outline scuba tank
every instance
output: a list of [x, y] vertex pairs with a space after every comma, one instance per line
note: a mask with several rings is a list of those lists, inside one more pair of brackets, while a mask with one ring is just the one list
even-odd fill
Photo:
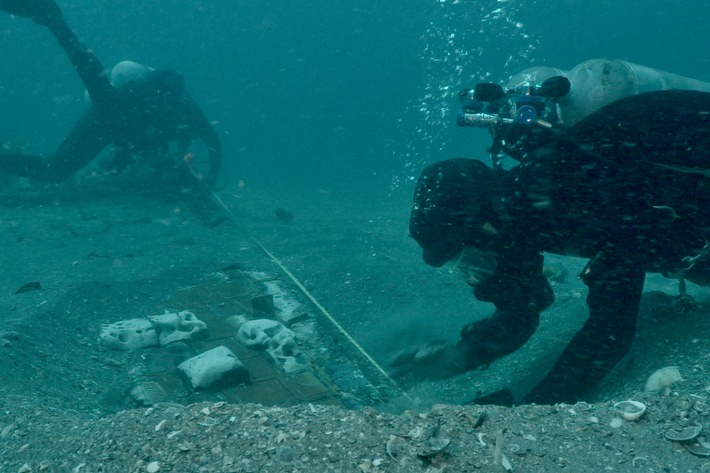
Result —
[[507, 86], [491, 83], [479, 83], [473, 88], [464, 89], [458, 94], [463, 107], [457, 118], [458, 126], [489, 128], [494, 142], [489, 150], [495, 167], [499, 167], [506, 154], [516, 160], [524, 151], [518, 138], [510, 132], [523, 130], [518, 125], [543, 127], [559, 134], [570, 128], [597, 110], [618, 100], [646, 92], [676, 89], [693, 90], [710, 93], [710, 83], [635, 64], [619, 59], [600, 58], [586, 61], [566, 72], [560, 69], [546, 66], [528, 68], [510, 78]]
[[568, 127], [573, 125], [600, 108], [619, 99], [644, 92], [674, 89], [686, 89], [710, 92], [710, 83], [635, 64], [619, 59], [600, 58], [586, 61], [578, 65], [564, 75], [569, 79], [571, 87], [569, 93], [557, 100], [557, 114], [561, 122]]
[[507, 89], [522, 90], [529, 85], [540, 84], [553, 77], [566, 77], [570, 83], [570, 91], [566, 95], [555, 97], [557, 119], [568, 128], [600, 108], [619, 99], [644, 92], [677, 89], [696, 90], [710, 92], [710, 83], [635, 64], [619, 59], [600, 58], [586, 61], [565, 72], [558, 68], [543, 66], [528, 68], [512, 76], [508, 82]]
[[566, 75], [566, 71], [554, 67], [542, 66], [536, 66], [534, 67], [528, 68], [516, 74], [509, 79], [507, 87], [510, 88], [519, 88], [528, 84], [535, 84], [544, 82], [547, 79], [557, 76], [562, 76]]

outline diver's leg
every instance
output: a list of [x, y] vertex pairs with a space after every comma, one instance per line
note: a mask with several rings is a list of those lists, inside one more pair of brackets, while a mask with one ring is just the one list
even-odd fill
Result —
[[8, 173], [37, 180], [44, 181], [47, 167], [47, 161], [39, 156], [20, 153], [0, 153], [0, 172]]
[[84, 167], [94, 159], [111, 141], [106, 133], [109, 127], [103, 119], [104, 115], [98, 111], [96, 107], [91, 107], [80, 119], [64, 139], [57, 150], [47, 162], [46, 182], [62, 182]]
[[581, 399], [609, 373], [613, 368], [628, 352], [634, 338], [639, 304], [645, 280], [645, 272], [632, 262], [619, 263], [617, 268], [606, 264], [615, 260], [605, 261], [601, 259], [583, 279], [589, 288], [587, 303], [589, 307], [589, 318], [570, 342], [546, 377], [523, 399], [524, 403], [554, 404], [560, 402], [573, 403]]
[[61, 9], [54, 0], [0, 0], [0, 10], [16, 15], [30, 18], [37, 23], [46, 26], [55, 37], [67, 55], [77, 73], [87, 89], [95, 105], [109, 104], [113, 95], [113, 90], [104, 67], [92, 51], [82, 44], [64, 20]]
[[57, 17], [62, 15], [61, 10], [54, 0], [0, 0], [0, 10], [4, 11], [10, 14], [23, 17], [27, 17], [40, 24], [45, 24]]
[[59, 44], [65, 51], [79, 77], [84, 84], [94, 104], [98, 106], [111, 105], [110, 101], [113, 97], [114, 90], [110, 83], [107, 72], [104, 67], [94, 53], [79, 41], [79, 40], [63, 19], [60, 16], [59, 20], [48, 24], [47, 27], [55, 36]]
[[79, 121], [65, 138], [55, 153], [48, 160], [38, 156], [19, 153], [0, 153], [0, 171], [45, 182], [56, 183], [63, 181], [85, 166], [100, 153], [103, 148], [111, 143], [104, 132], [106, 128], [100, 115], [93, 106]]

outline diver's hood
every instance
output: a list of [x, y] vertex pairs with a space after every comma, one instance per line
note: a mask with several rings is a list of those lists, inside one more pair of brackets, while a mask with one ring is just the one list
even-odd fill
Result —
[[135, 62], [126, 60], [118, 63], [110, 70], [109, 78], [111, 85], [117, 88], [121, 88], [127, 86], [128, 84], [145, 81], [148, 77], [151, 71], [156, 70]]
[[451, 259], [467, 245], [489, 249], [486, 239], [490, 237], [480, 228], [487, 223], [497, 223], [499, 218], [494, 209], [492, 202], [501, 196], [501, 180], [493, 171], [480, 161], [471, 159], [452, 159], [432, 164], [423, 170], [416, 185], [410, 219], [410, 233], [423, 250], [423, 258], [426, 263], [435, 267], [441, 266]]

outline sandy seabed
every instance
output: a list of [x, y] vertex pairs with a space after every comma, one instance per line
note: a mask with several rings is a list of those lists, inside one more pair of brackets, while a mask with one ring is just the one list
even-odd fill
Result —
[[[4, 187], [0, 216], [3, 245], [0, 285], [0, 472], [463, 472], [468, 471], [573, 472], [628, 471], [661, 472], [710, 471], [707, 436], [710, 425], [710, 348], [707, 291], [691, 286], [700, 308], [694, 313], [676, 316], [669, 307], [676, 285], [659, 277], [649, 277], [638, 333], [631, 353], [586, 402], [574, 405], [502, 407], [464, 404], [478, 395], [508, 386], [523, 392], [542, 375], [585, 318], [584, 289], [573, 276], [554, 284], [557, 301], [543, 316], [539, 331], [522, 350], [479, 371], [445, 382], [421, 383], [387, 395], [348, 393], [348, 382], [341, 386], [348, 408], [310, 402], [286, 407], [228, 403], [216, 396], [190, 405], [177, 398], [151, 407], [137, 405], [124, 395], [141, 366], [104, 349], [97, 340], [100, 325], [170, 307], [171, 295], [181, 288], [198, 283], [228, 265], [239, 264], [275, 274], [305, 306], [311, 303], [277, 265], [254, 246], [255, 239], [272, 253], [378, 364], [383, 364], [399, 349], [434, 338], [455, 338], [461, 326], [491, 309], [474, 301], [461, 277], [449, 268], [434, 270], [423, 265], [415, 243], [407, 236], [409, 196], [403, 190], [366, 197], [349, 195], [346, 190], [226, 189], [218, 193], [232, 215], [215, 206], [190, 203], [190, 196], [140, 190], [140, 184], [91, 176], [60, 186], [37, 186], [16, 180]], [[683, 380], [660, 392], [643, 392], [648, 375], [664, 366], [677, 366]], [[637, 421], [624, 420], [612, 405], [626, 398], [643, 402], [648, 409]], [[581, 261], [550, 257], [551, 262], [575, 274]], [[293, 212], [290, 222], [276, 217], [277, 207]], [[329, 349], [316, 339], [307, 349], [317, 352]], [[17, 290], [29, 283], [39, 283], [40, 290]], [[381, 380], [371, 380], [376, 391]]]

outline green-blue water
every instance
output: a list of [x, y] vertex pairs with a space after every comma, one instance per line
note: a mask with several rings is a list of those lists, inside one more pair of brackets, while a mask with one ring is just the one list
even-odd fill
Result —
[[[366, 190], [373, 186], [387, 186], [415, 174], [424, 162], [459, 155], [484, 157], [485, 135], [453, 126], [456, 107], [455, 91], [486, 77], [496, 82], [531, 64], [547, 64], [567, 69], [589, 58], [610, 56], [704, 80], [710, 80], [710, 68], [703, 51], [710, 37], [707, 26], [710, 7], [706, 2], [646, 1], [500, 1], [372, 0], [334, 1], [192, 0], [138, 1], [79, 0], [59, 2], [70, 25], [87, 45], [93, 48], [107, 67], [127, 57], [150, 65], [175, 68], [185, 75], [188, 89], [216, 122], [226, 148], [227, 163], [233, 180], [276, 182], [321, 186], [336, 183]], [[0, 138], [28, 145], [37, 152], [50, 153], [85, 107], [82, 85], [50, 35], [36, 24], [0, 15], [0, 60]]]

